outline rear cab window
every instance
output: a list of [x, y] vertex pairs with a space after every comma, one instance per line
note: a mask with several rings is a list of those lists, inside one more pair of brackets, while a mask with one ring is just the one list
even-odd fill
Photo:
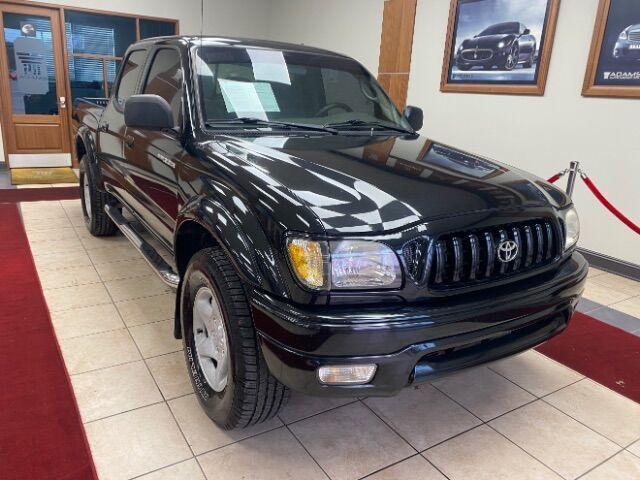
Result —
[[119, 82], [115, 94], [115, 99], [119, 106], [123, 107], [126, 100], [131, 96], [135, 94], [141, 69], [145, 62], [147, 54], [146, 50], [136, 50], [129, 53], [123, 64]]
[[159, 96], [166, 100], [171, 107], [173, 114], [175, 127], [182, 125], [182, 103], [183, 81], [183, 73], [181, 65], [179, 52], [171, 48], [161, 48], [155, 52], [150, 69], [148, 73], [143, 91], [144, 94], [154, 94]]

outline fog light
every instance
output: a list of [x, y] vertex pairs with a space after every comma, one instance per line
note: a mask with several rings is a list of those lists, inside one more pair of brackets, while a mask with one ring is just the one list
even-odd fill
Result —
[[365, 384], [371, 381], [376, 371], [377, 367], [374, 363], [361, 365], [331, 365], [318, 368], [318, 376], [321, 383], [332, 385], [348, 385]]

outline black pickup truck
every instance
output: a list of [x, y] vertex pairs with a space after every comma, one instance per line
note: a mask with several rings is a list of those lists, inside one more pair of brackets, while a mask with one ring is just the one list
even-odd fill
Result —
[[176, 288], [175, 336], [183, 340], [186, 361], [196, 395], [207, 414], [223, 428], [243, 427], [272, 418], [285, 403], [289, 389], [320, 396], [392, 396], [402, 388], [531, 348], [566, 329], [584, 287], [588, 265], [575, 249], [580, 225], [570, 198], [547, 182], [511, 167], [432, 141], [416, 133], [422, 126], [422, 110], [408, 106], [402, 115], [373, 77], [355, 60], [332, 52], [296, 45], [226, 38], [165, 37], [147, 40], [129, 47], [110, 99], [80, 101], [74, 113], [77, 127], [76, 149], [81, 169], [81, 197], [87, 227], [94, 236], [113, 235], [119, 228], [168, 284]]

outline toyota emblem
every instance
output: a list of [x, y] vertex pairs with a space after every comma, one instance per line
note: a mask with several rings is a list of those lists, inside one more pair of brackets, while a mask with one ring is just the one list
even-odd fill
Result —
[[503, 263], [509, 263], [517, 258], [519, 249], [518, 245], [515, 241], [509, 240], [505, 240], [500, 243], [497, 248], [497, 256], [499, 261]]

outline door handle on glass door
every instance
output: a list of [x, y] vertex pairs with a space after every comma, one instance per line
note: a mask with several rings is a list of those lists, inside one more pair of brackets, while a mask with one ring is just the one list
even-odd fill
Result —
[[59, 97], [59, 102], [61, 110], [66, 108], [66, 97]]

